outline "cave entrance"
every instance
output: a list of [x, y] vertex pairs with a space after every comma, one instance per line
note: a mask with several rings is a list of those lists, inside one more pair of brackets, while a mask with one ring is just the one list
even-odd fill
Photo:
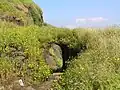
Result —
[[87, 47], [75, 48], [71, 48], [66, 44], [56, 44], [59, 45], [61, 47], [62, 53], [63, 62], [63, 66], [61, 71], [67, 70], [66, 69], [68, 65], [68, 63], [66, 62], [73, 60], [73, 58], [77, 58], [78, 54], [82, 53], [85, 49]]
[[[47, 63], [53, 71], [54, 72], [63, 72], [68, 67], [69, 63], [69, 61], [73, 60], [73, 59], [78, 57], [78, 55], [79, 55], [86, 50], [86, 46], [82, 45], [81, 44], [79, 48], [73, 48], [69, 47], [69, 44], [58, 43], [52, 42], [50, 43], [49, 44], [46, 48], [44, 54], [45, 59]], [[62, 66], [60, 66], [61, 64], [60, 65], [61, 61], [60, 62], [61, 59], [59, 58], [62, 58]], [[60, 59], [55, 58], [57, 57]], [[61, 51], [61, 55], [60, 53]]]

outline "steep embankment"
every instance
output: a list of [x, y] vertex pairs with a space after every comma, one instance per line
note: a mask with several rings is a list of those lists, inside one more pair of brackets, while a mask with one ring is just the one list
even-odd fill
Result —
[[3, 20], [10, 22], [12, 22], [18, 25], [24, 26], [34, 24], [40, 26], [43, 24], [43, 18], [41, 9], [34, 3], [33, 2], [32, 0], [0, 0], [0, 19]]

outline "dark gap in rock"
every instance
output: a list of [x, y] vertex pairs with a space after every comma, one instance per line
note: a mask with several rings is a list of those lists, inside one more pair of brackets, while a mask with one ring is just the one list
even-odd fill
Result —
[[66, 44], [59, 43], [61, 44], [55, 43], [61, 47], [62, 51], [63, 65], [63, 67], [59, 70], [55, 71], [58, 72], [62, 72], [67, 69], [67, 65], [68, 66], [67, 62], [73, 60], [73, 58], [77, 58], [78, 54], [80, 55], [82, 52], [86, 50], [86, 46], [81, 45], [81, 47], [79, 48], [71, 48]]
[[[69, 61], [73, 60], [73, 59], [78, 57], [78, 55], [80, 55], [87, 49], [86, 45], [80, 45], [79, 47], [75, 48], [73, 48], [69, 47], [69, 44], [65, 44], [61, 43], [50, 42], [49, 44], [44, 47], [44, 57], [46, 62], [50, 67], [53, 72], [53, 73], [64, 72], [67, 68], [69, 64]], [[57, 62], [53, 60], [57, 58], [55, 58], [54, 55], [58, 58], [60, 59], [61, 56], [62, 60], [62, 66], [58, 67], [60, 66], [58, 66], [59, 62], [55, 63]], [[53, 51], [51, 52], [50, 53], [50, 49], [51, 47]], [[53, 53], [55, 54], [53, 55], [50, 54], [54, 54]]]

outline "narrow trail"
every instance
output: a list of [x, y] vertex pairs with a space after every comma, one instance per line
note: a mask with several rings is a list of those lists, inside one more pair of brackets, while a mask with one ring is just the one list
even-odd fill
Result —
[[48, 80], [44, 82], [39, 86], [38, 90], [54, 90], [52, 89], [53, 81], [56, 81], [60, 79], [62, 74], [64, 73], [60, 73], [56, 72], [58, 73], [53, 73], [48, 79]]
[[[61, 76], [63, 73], [59, 72], [55, 72], [57, 73], [54, 73], [45, 81], [39, 85], [35, 86], [27, 86], [25, 85], [24, 87], [24, 83], [22, 87], [20, 84], [20, 82], [16, 81], [12, 84], [7, 86], [8, 87], [0, 86], [0, 90], [55, 90], [53, 89], [52, 88], [54, 81], [56, 81], [60, 80]], [[21, 82], [22, 84], [22, 81]]]

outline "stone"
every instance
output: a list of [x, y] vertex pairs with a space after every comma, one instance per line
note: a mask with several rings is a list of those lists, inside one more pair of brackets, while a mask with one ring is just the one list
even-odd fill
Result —
[[[44, 54], [46, 62], [50, 67], [52, 70], [58, 70], [62, 68], [63, 64], [62, 51], [60, 46], [56, 44], [50, 44], [50, 46], [46, 48]], [[48, 49], [47, 50], [47, 48], [48, 48]]]
[[20, 86], [22, 86], [23, 88], [24, 84], [22, 80], [21, 78], [19, 81]]

